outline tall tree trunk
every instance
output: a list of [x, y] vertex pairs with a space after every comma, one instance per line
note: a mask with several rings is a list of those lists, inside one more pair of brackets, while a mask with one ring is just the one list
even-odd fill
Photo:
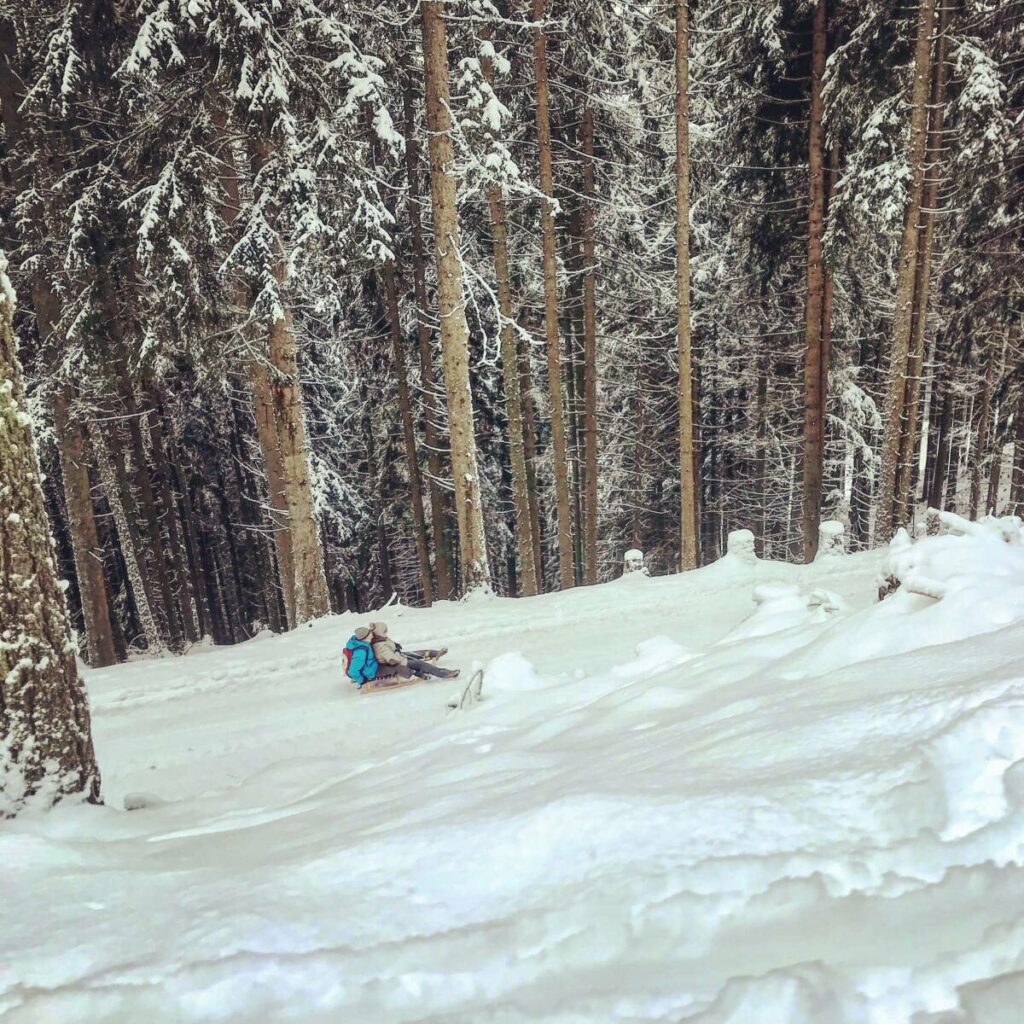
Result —
[[538, 418], [534, 396], [530, 346], [517, 344], [520, 389], [523, 405], [523, 424], [527, 485], [532, 533], [535, 575], [539, 592], [544, 590], [544, 570], [542, 552], [542, 523], [540, 499], [536, 475], [537, 452]]
[[[944, 508], [957, 514], [960, 510], [960, 476], [963, 454], [972, 419], [973, 403], [965, 399], [954, 403], [948, 462], [944, 486]], [[963, 418], [963, 427], [960, 428], [958, 411]]]
[[[385, 296], [385, 302], [399, 401], [399, 417], [402, 429], [405, 460], [409, 477], [409, 493], [421, 591], [424, 604], [428, 607], [433, 604], [433, 584], [421, 478], [400, 316], [396, 263], [393, 257], [385, 260], [381, 269]], [[383, 164], [379, 139], [373, 128], [373, 114], [368, 104], [365, 110], [365, 119], [369, 135], [373, 165], [376, 169]]]
[[153, 454], [156, 465], [160, 499], [167, 527], [170, 552], [175, 579], [178, 609], [186, 638], [194, 643], [200, 636], [193, 601], [191, 576], [187, 567], [187, 560], [172, 483], [173, 479], [163, 428], [164, 406], [157, 391], [154, 387], [151, 391], [153, 410], [149, 418], [149, 430]]
[[971, 480], [969, 514], [971, 519], [977, 519], [980, 506], [983, 474], [990, 456], [989, 445], [991, 410], [991, 398], [995, 361], [990, 359], [985, 373], [977, 416], [975, 441], [971, 459]]
[[755, 457], [758, 519], [754, 529], [755, 537], [755, 549], [760, 558], [771, 558], [772, 551], [768, 533], [768, 413], [767, 408], [769, 373], [769, 358], [767, 353], [762, 353], [759, 359], [758, 366], [756, 394], [756, 452]]
[[931, 469], [927, 499], [930, 507], [940, 509], [944, 508], [944, 490], [950, 454], [950, 440], [954, 404], [952, 392], [947, 382], [942, 389], [942, 400], [938, 423], [937, 438], [934, 459]]
[[804, 415], [802, 523], [804, 560], [811, 563], [817, 553], [821, 511], [824, 452], [824, 426], [827, 395], [827, 357], [822, 349], [825, 332], [825, 271], [822, 247], [825, 211], [825, 182], [822, 83], [827, 54], [827, 0], [817, 0], [813, 19], [808, 163], [809, 201], [806, 288]]
[[517, 556], [516, 565], [522, 596], [535, 596], [538, 592], [537, 568], [534, 555], [536, 520], [530, 501], [530, 487], [527, 464], [517, 331], [513, 318], [505, 210], [501, 187], [493, 184], [488, 191], [499, 306], [502, 321], [500, 329], [500, 345], [511, 470]]
[[591, 584], [598, 582], [598, 490], [597, 357], [595, 220], [594, 202], [596, 195], [594, 156], [595, 121], [593, 108], [589, 103], [584, 107], [582, 120], [583, 183], [582, 229], [583, 241], [583, 272], [584, 408], [583, 417], [585, 485], [583, 538], [584, 583]]
[[[255, 356], [249, 359], [248, 376], [258, 440], [262, 457], [268, 497], [267, 515], [273, 536], [278, 578], [288, 627], [293, 628], [297, 624], [293, 540], [289, 522], [283, 463], [275, 411], [270, 367], [265, 357]], [[226, 132], [226, 116], [215, 100], [211, 105], [211, 118], [221, 133], [220, 180], [226, 198], [221, 208], [221, 217], [230, 230], [233, 226], [242, 207], [242, 184], [238, 166], [246, 157], [239, 146], [237, 153], [234, 144]], [[250, 304], [247, 288], [239, 281], [234, 293], [240, 315], [247, 311]], [[196, 566], [201, 570], [205, 563], [199, 558]]]
[[[290, 311], [286, 309], [283, 317], [270, 325], [269, 353], [274, 372], [272, 388], [283, 472], [283, 482], [288, 511], [288, 523], [291, 536], [293, 569], [295, 584], [295, 620], [297, 625], [329, 613], [329, 601], [319, 529], [314, 512], [309, 459], [298, 372], [297, 355]], [[282, 261], [275, 270], [280, 282], [284, 283], [284, 265]]]
[[384, 478], [378, 461], [372, 421], [367, 416], [364, 420], [364, 443], [368, 474], [373, 492], [377, 499], [372, 504], [382, 602], [388, 602], [395, 592], [395, 584], [385, 520], [385, 509], [389, 499], [384, 486]]
[[78, 675], [66, 606], [55, 569], [55, 554], [46, 516], [40, 475], [13, 334], [14, 295], [6, 275], [7, 259], [0, 253], [0, 500], [5, 523], [0, 535], [0, 762], [6, 767], [0, 779], [0, 817], [11, 817], [36, 799], [52, 804], [65, 797], [81, 796], [92, 802], [100, 801], [100, 775], [93, 748], [86, 690]]
[[[102, 546], [99, 541], [95, 519], [88, 468], [84, 460], [86, 444], [85, 430], [81, 422], [70, 415], [72, 391], [68, 385], [58, 392], [54, 405], [55, 423], [77, 575], [85, 625], [89, 664], [98, 667], [114, 664], [117, 660], [108, 595], [105, 581]], [[40, 275], [33, 282], [33, 304], [41, 339], [51, 339], [57, 318], [57, 298]]]
[[565, 416], [562, 388], [562, 373], [558, 318], [559, 313], [554, 216], [553, 212], [554, 194], [547, 61], [547, 40], [543, 25], [546, 9], [546, 0], [532, 0], [532, 16], [534, 23], [534, 66], [540, 187], [546, 198], [541, 204], [540, 212], [543, 249], [543, 276], [545, 303], [545, 321], [553, 451], [553, 472], [555, 483], [558, 530], [559, 576], [562, 590], [575, 585], [572, 517]]
[[[270, 383], [281, 462], [283, 490], [287, 508], [295, 593], [295, 621], [297, 625], [329, 613], [329, 599], [319, 527], [316, 520], [310, 476], [310, 462], [298, 370], [297, 348], [291, 311], [286, 303], [268, 325], [268, 353], [270, 368]], [[286, 259], [278, 238], [272, 271], [279, 289], [284, 293], [287, 283]], [[253, 165], [257, 175], [273, 154], [273, 144], [261, 139], [253, 143]]]
[[292, 537], [289, 527], [287, 503], [285, 493], [284, 472], [275, 419], [270, 369], [264, 361], [253, 360], [249, 371], [254, 417], [263, 460], [268, 499], [268, 516], [272, 530], [278, 572], [288, 628], [293, 628], [297, 624], [295, 610], [295, 580]]
[[1022, 385], [1014, 413], [1014, 450], [1013, 455], [1009, 513], [1024, 517], [1024, 385]]
[[683, 571], [697, 567], [699, 534], [694, 441], [694, 399], [692, 354], [690, 276], [689, 181], [690, 166], [689, 149], [689, 0], [676, 0], [675, 10], [676, 77], [675, 112], [676, 146], [676, 283], [678, 370], [678, 404], [680, 459], [680, 564]]
[[913, 325], [917, 255], [920, 238], [919, 225], [925, 168], [925, 153], [927, 138], [927, 103], [931, 81], [931, 48], [936, 0], [920, 0], [919, 5], [912, 94], [908, 162], [910, 173], [908, 200], [900, 249], [899, 268], [890, 351], [889, 376], [885, 406], [885, 429], [881, 457], [879, 494], [874, 535], [875, 543], [887, 543], [892, 534], [896, 512], [896, 477], [899, 461], [910, 344]]
[[407, 79], [403, 94], [403, 100], [406, 134], [405, 160], [409, 191], [407, 206], [412, 245], [414, 294], [417, 314], [417, 333], [422, 389], [426, 405], [424, 435], [427, 451], [428, 481], [434, 554], [435, 584], [436, 597], [445, 601], [454, 595], [453, 571], [446, 526], [449, 500], [446, 490], [438, 483], [444, 476], [441, 449], [441, 440], [437, 426], [441, 415], [437, 407], [437, 388], [434, 371], [430, 327], [427, 321], [426, 252], [422, 226], [419, 177], [419, 150], [415, 132], [414, 106], [411, 86]]
[[515, 512], [516, 564], [521, 593], [525, 596], [534, 596], [539, 591], [534, 554], [534, 534], [535, 520], [531, 509], [527, 468], [517, 333], [513, 317], [504, 201], [500, 185], [492, 185], [487, 189], [492, 231], [499, 307], [502, 322], [500, 328], [500, 345], [511, 471], [513, 500]]
[[[261, 490], [258, 479], [249, 468], [249, 461], [245, 456], [243, 447], [249, 425], [238, 422], [245, 410], [238, 402], [230, 402], [224, 420], [230, 440], [231, 461], [242, 522], [247, 524], [246, 534], [251, 539], [246, 546], [250, 557], [257, 596], [252, 603], [256, 609], [255, 617], [276, 633], [285, 632], [288, 627], [280, 589], [275, 580], [273, 539], [255, 524], [262, 520]], [[250, 510], [248, 515], [244, 512], [247, 506]]]
[[451, 442], [451, 453], [464, 592], [489, 587], [490, 578], [477, 465], [469, 371], [469, 334], [465, 313], [453, 149], [449, 103], [447, 42], [443, 0], [423, 0], [421, 7], [432, 198], [438, 285], [438, 307]]
[[927, 139], [925, 157], [925, 173], [919, 223], [913, 306], [913, 321], [905, 391], [903, 427], [901, 436], [896, 488], [896, 524], [906, 524], [912, 516], [916, 479], [919, 409], [929, 302], [935, 216], [938, 211], [944, 132], [946, 40], [948, 5], [941, 2], [938, 13], [938, 34], [932, 68]]
[[1002, 479], [1002, 446], [997, 439], [993, 445], [993, 450], [991, 454], [988, 487], [984, 511], [985, 515], [998, 515], [998, 508], [999, 492]]
[[195, 603], [200, 640], [208, 636], [212, 637], [212, 623], [209, 602], [209, 594], [204, 565], [201, 553], [201, 543], [189, 486], [181, 467], [181, 463], [176, 444], [172, 441], [171, 461], [176, 489], [180, 497], [185, 538], [187, 543], [186, 550], [194, 583]]
[[54, 404], [54, 424], [57, 437], [78, 586], [82, 605], [89, 664], [96, 668], [117, 663], [104, 571], [103, 550], [99, 541], [94, 513], [88, 467], [85, 460], [86, 438], [81, 423], [71, 412], [72, 394], [68, 386], [58, 392]]
[[141, 415], [131, 385], [125, 375], [122, 391], [128, 415], [126, 421], [130, 438], [134, 478], [138, 494], [137, 508], [146, 532], [146, 544], [149, 556], [148, 565], [158, 590], [162, 615], [172, 650], [180, 650], [183, 633], [178, 616], [178, 609], [168, 568], [166, 545], [161, 527], [161, 510], [155, 496], [150, 475], [150, 458], [145, 446], [141, 424]]
[[[535, 596], [538, 592], [537, 571], [534, 556], [534, 533], [537, 526], [531, 510], [523, 419], [524, 413], [521, 389], [517, 328], [513, 315], [509, 265], [508, 240], [504, 195], [501, 184], [493, 183], [488, 186], [487, 195], [493, 241], [496, 283], [501, 321], [499, 334], [503, 385], [508, 426], [508, 441], [511, 475], [511, 486], [515, 516], [516, 570], [522, 596]], [[481, 61], [482, 71], [489, 85], [494, 89], [494, 71], [492, 57], [484, 56]], [[481, 30], [481, 38], [490, 41], [489, 25]]]
[[580, 528], [583, 521], [581, 442], [582, 357], [578, 350], [582, 326], [582, 258], [580, 209], [575, 203], [569, 213], [564, 251], [568, 279], [566, 291], [560, 306], [561, 331], [560, 336], [563, 341], [563, 376], [565, 395], [567, 462], [573, 531], [573, 549], [574, 583], [578, 585], [582, 580], [582, 537]]
[[100, 478], [120, 541], [119, 547], [123, 558], [128, 586], [135, 608], [137, 616], [149, 653], [161, 653], [164, 649], [164, 643], [153, 612], [151, 597], [147, 589], [145, 571], [141, 561], [140, 545], [136, 532], [130, 523], [128, 513], [125, 506], [127, 482], [112, 464], [106, 442], [99, 429], [92, 425], [89, 429], [91, 447], [97, 458]]
[[424, 604], [429, 607], [433, 602], [433, 587], [421, 476], [419, 466], [411, 401], [401, 329], [396, 276], [393, 260], [387, 260], [383, 269], [388, 315], [399, 401], [399, 411], [402, 428], [406, 462], [409, 475], [410, 500], [412, 509], [414, 538], [416, 546], [421, 590]]
[[[316, 521], [310, 477], [310, 462], [298, 372], [297, 349], [291, 311], [286, 304], [268, 324], [266, 349], [253, 359], [250, 371], [258, 433], [267, 473], [272, 519], [276, 528], [278, 564], [291, 626], [328, 613], [329, 599], [319, 527]], [[240, 207], [241, 193], [236, 162], [230, 142], [225, 141], [222, 181], [228, 200], [223, 209], [225, 223], [232, 224]], [[251, 163], [256, 176], [273, 155], [274, 144], [265, 138], [250, 142]], [[286, 290], [287, 274], [285, 255], [279, 238], [274, 241], [277, 249], [271, 271], [281, 292]]]

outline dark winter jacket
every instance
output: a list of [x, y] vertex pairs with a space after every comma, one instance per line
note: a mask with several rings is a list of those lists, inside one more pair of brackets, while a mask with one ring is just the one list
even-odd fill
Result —
[[378, 670], [378, 663], [371, 645], [367, 642], [352, 636], [345, 646], [351, 653], [348, 669], [349, 678], [360, 685], [375, 678]]

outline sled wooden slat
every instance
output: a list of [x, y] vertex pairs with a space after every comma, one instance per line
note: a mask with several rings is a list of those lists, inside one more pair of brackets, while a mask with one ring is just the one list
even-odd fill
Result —
[[368, 681], [359, 688], [362, 694], [398, 689], [424, 682], [437, 681], [444, 681], [439, 678], [422, 677], [416, 676], [407, 678], [399, 676], [394, 676]]

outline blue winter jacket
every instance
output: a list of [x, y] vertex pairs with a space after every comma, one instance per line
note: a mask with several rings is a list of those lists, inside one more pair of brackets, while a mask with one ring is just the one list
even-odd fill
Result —
[[378, 668], [378, 663], [371, 645], [365, 641], [352, 636], [346, 644], [346, 648], [352, 651], [348, 669], [348, 675], [350, 679], [360, 685], [375, 678]]

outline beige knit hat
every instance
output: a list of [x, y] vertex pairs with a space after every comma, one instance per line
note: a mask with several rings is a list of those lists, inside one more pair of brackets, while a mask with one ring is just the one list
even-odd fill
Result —
[[382, 622], [371, 622], [369, 625], [370, 630], [376, 635], [380, 637], [386, 637], [388, 634], [388, 628], [386, 623]]
[[371, 630], [365, 627], [357, 627], [354, 631], [354, 635], [356, 639], [363, 641], [367, 640], [371, 634]]

